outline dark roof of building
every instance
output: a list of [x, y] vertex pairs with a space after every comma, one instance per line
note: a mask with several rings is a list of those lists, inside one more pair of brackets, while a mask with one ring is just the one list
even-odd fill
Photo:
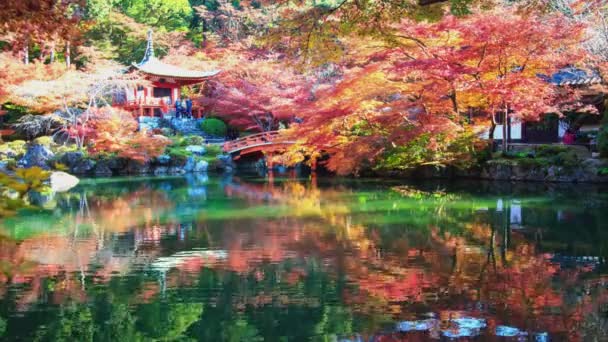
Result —
[[544, 77], [548, 81], [554, 84], [559, 86], [568, 85], [588, 85], [604, 83], [601, 77], [596, 71], [586, 71], [582, 69], [572, 67], [568, 67], [560, 70], [552, 75], [551, 77]]

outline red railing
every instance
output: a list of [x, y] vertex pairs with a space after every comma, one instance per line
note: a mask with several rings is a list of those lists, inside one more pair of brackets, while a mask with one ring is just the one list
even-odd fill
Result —
[[[251, 147], [265, 145], [270, 145], [276, 143], [279, 137], [279, 131], [270, 131], [251, 135], [231, 141], [227, 141], [223, 146], [223, 151], [227, 153], [232, 153]], [[285, 143], [284, 141], [280, 141], [280, 143]]]

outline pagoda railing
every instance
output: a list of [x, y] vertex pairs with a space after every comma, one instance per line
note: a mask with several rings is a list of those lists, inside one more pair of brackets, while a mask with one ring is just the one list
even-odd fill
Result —
[[[155, 109], [160, 109], [164, 113], [174, 113], [175, 109], [174, 104], [167, 104], [162, 102], [162, 99], [151, 99], [149, 98], [144, 101], [144, 99], [140, 99], [118, 102], [113, 103], [113, 107], [123, 108], [128, 111], [132, 112], [134, 117], [147, 116], [154, 116]], [[203, 117], [204, 111], [203, 107], [193, 104], [192, 109], [192, 114], [194, 118], [199, 118]]]

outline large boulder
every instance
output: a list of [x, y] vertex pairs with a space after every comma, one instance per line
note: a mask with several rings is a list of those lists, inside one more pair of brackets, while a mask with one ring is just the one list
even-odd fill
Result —
[[214, 163], [214, 169], [230, 172], [234, 169], [236, 168], [236, 166], [230, 155], [226, 154], [221, 154], [216, 157], [216, 161]]
[[209, 164], [207, 161], [201, 160], [202, 161], [198, 161], [195, 166], [193, 172], [207, 172]]
[[68, 152], [62, 155], [58, 160], [61, 164], [63, 164], [68, 167], [71, 173], [81, 175], [91, 173], [94, 169], [96, 165], [96, 162], [92, 160], [87, 158], [82, 152], [76, 151], [74, 152]]
[[159, 166], [155, 168], [153, 172], [154, 175], [165, 175], [169, 173], [169, 168], [165, 166]]
[[156, 162], [160, 165], [169, 165], [171, 161], [171, 157], [168, 155], [161, 155], [156, 158]]
[[71, 167], [70, 166], [70, 171], [75, 174], [83, 175], [92, 172], [95, 168], [96, 164], [95, 160], [87, 159], [86, 158], [81, 160]]
[[105, 160], [99, 160], [95, 166], [94, 173], [97, 176], [111, 176], [114, 174], [113, 173], [109, 166], [109, 161]]
[[127, 165], [128, 167], [128, 162], [126, 159], [122, 158], [118, 158], [114, 157], [107, 160], [107, 165], [114, 173], [118, 173], [122, 174], [126, 173]]
[[51, 174], [50, 178], [50, 182], [51, 190], [55, 192], [65, 192], [76, 186], [79, 182], [79, 179], [76, 177], [67, 173], [59, 171], [56, 171]]
[[70, 168], [78, 163], [83, 159], [84, 159], [84, 154], [81, 152], [75, 151], [77, 152], [67, 152], [60, 157], [58, 161], [63, 164]]
[[28, 168], [36, 166], [40, 167], [44, 169], [49, 169], [48, 162], [54, 157], [54, 153], [48, 148], [42, 145], [35, 144], [29, 146], [25, 155], [18, 162], [18, 166], [24, 168]]
[[206, 152], [206, 150], [204, 146], [196, 145], [190, 145], [186, 147], [185, 150], [195, 155], [204, 155]]
[[168, 170], [168, 174], [175, 175], [182, 175], [186, 173], [186, 172], [183, 167], [179, 167], [175, 166], [174, 167], [170, 167]]
[[151, 172], [150, 165], [149, 163], [130, 160], [127, 165], [127, 169], [126, 170], [128, 174], [147, 174]]

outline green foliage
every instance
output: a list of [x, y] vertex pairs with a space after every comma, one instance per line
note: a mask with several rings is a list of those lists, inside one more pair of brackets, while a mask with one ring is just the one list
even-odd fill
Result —
[[157, 301], [153, 303], [140, 306], [138, 314], [139, 319], [136, 324], [142, 332], [150, 338], [164, 340], [176, 340], [183, 337], [188, 327], [198, 320], [203, 311], [203, 305], [199, 303], [165, 303]]
[[376, 167], [378, 169], [384, 168], [389, 169], [399, 169], [404, 170], [426, 165], [443, 166], [452, 165], [464, 168], [472, 166], [478, 158], [478, 153], [483, 154], [488, 154], [482, 150], [475, 147], [477, 140], [476, 135], [467, 132], [450, 141], [443, 135], [422, 134], [404, 145], [389, 149]]
[[566, 146], [554, 145], [540, 145], [535, 148], [535, 157], [538, 158], [548, 158], [553, 157], [558, 154], [565, 152], [566, 152], [570, 149]]
[[178, 30], [183, 30], [188, 27], [193, 14], [193, 11], [188, 0], [119, 0], [118, 5], [124, 13], [141, 23], [164, 28], [169, 31]]
[[77, 303], [70, 303], [61, 307], [58, 316], [47, 329], [37, 331], [35, 340], [58, 341], [94, 341], [95, 326], [91, 309], [88, 305]]
[[15, 153], [17, 157], [21, 156], [25, 154], [27, 148], [27, 144], [25, 141], [21, 140], [16, 140], [14, 141], [8, 142], [1, 144], [0, 145], [0, 155], [9, 153], [11, 151]]
[[[75, 144], [63, 144], [65, 145], [60, 145], [55, 147], [54, 150], [55, 154], [64, 154], [68, 152], [73, 152], [78, 151], [78, 146]], [[81, 152], [86, 155], [87, 153], [86, 149], [79, 152]]]
[[184, 147], [182, 146], [169, 146], [166, 151], [165, 153], [170, 156], [172, 160], [180, 164], [181, 164], [185, 163], [188, 158], [191, 154], [190, 152], [186, 151]]
[[192, 136], [186, 136], [183, 140], [183, 141], [185, 144], [185, 146], [190, 145], [202, 145], [205, 143], [205, 139], [203, 137], [194, 135], [190, 135]]
[[206, 145], [206, 154], [209, 155], [215, 156], [223, 153], [221, 145], [213, 144], [208, 144], [210, 145]]
[[10, 124], [14, 123], [24, 115], [30, 114], [30, 110], [27, 107], [10, 103], [5, 103], [1, 105], [1, 109], [6, 111], [6, 113], [3, 117], [4, 123]]
[[220, 137], [224, 137], [227, 131], [227, 127], [225, 123], [221, 120], [216, 118], [208, 118], [203, 120], [201, 124], [201, 129], [206, 133], [212, 136]]
[[39, 137], [34, 140], [34, 144], [41, 145], [47, 147], [51, 147], [54, 143], [53, 138], [49, 136], [41, 136], [43, 137]]
[[573, 168], [579, 165], [581, 161], [578, 156], [574, 150], [570, 150], [561, 152], [556, 155], [552, 158], [550, 158], [553, 163], [558, 166], [562, 166], [568, 168]]
[[47, 186], [45, 183], [50, 177], [51, 173], [38, 167], [34, 167], [26, 169], [17, 169], [14, 175], [0, 173], [0, 217], [8, 216], [14, 214], [18, 209], [30, 206], [26, 199], [26, 195], [31, 191], [42, 192], [47, 190]]
[[539, 145], [533, 150], [527, 150], [515, 152], [511, 152], [504, 154], [499, 152], [492, 156], [495, 161], [501, 161], [507, 164], [516, 164], [524, 168], [530, 169], [535, 168], [551, 166], [559, 166], [567, 168], [573, 168], [579, 165], [581, 161], [575, 149], [568, 146], [556, 145]]
[[471, 13], [470, 8], [470, 6], [473, 2], [473, 0], [451, 0], [450, 3], [450, 12], [454, 15], [459, 16], [463, 16]]

